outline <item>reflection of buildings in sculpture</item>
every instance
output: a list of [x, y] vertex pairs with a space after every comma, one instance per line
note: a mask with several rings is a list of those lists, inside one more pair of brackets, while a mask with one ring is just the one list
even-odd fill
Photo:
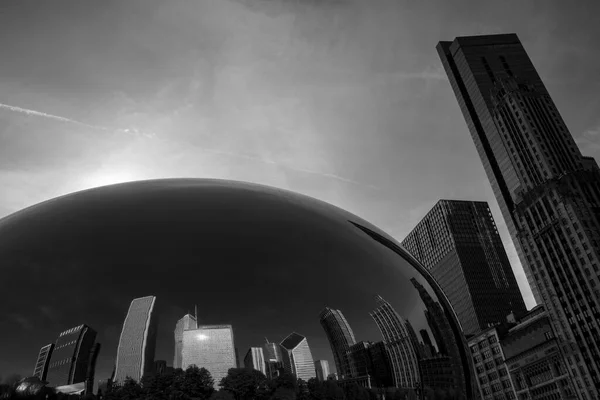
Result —
[[501, 323], [511, 311], [520, 316], [526, 311], [525, 305], [499, 234], [487, 203], [483, 202], [448, 200], [439, 200], [401, 244], [423, 264], [443, 290], [456, 313], [465, 334], [475, 334], [493, 324]]
[[310, 379], [316, 377], [313, 358], [306, 337], [294, 332], [287, 336], [280, 344], [283, 361], [283, 365], [286, 371], [307, 382]]
[[263, 354], [264, 354], [267, 373], [266, 374], [268, 378], [273, 379], [280, 375], [283, 370], [283, 361], [280, 346], [276, 343], [269, 342], [266, 339], [266, 343], [263, 346]]
[[505, 359], [500, 342], [507, 334], [509, 328], [515, 324], [504, 323], [484, 330], [477, 335], [469, 336], [468, 343], [477, 375], [477, 382], [482, 397], [485, 398], [493, 394], [498, 395], [503, 392], [507, 398], [517, 398], [512, 385], [505, 363]]
[[415, 331], [410, 321], [406, 319], [406, 328], [408, 335], [408, 336], [418, 358], [420, 358], [424, 357], [423, 349], [418, 339]]
[[320, 322], [326, 334], [331, 347], [338, 375], [342, 378], [345, 378], [356, 375], [351, 375], [350, 366], [350, 361], [348, 357], [348, 349], [356, 343], [355, 337], [352, 329], [341, 311], [326, 307], [320, 314]]
[[394, 379], [394, 386], [402, 388], [416, 388], [419, 380], [418, 363], [417, 356], [414, 348], [411, 342], [404, 319], [397, 313], [391, 305], [380, 296], [377, 296], [376, 300], [379, 307], [370, 313], [380, 330], [390, 358]]
[[85, 394], [93, 394], [94, 383], [95, 379], [95, 371], [97, 359], [100, 351], [101, 347], [100, 343], [95, 343], [92, 348], [91, 351], [88, 363], [87, 372], [85, 382]]
[[[447, 317], [441, 305], [432, 298], [423, 285], [418, 282], [414, 277], [409, 280], [417, 290], [426, 308], [424, 312], [425, 316], [438, 348], [439, 354], [449, 356], [450, 358], [455, 380], [454, 387], [459, 393], [466, 393], [466, 378], [464, 375], [462, 367], [463, 365], [459, 345], [463, 345], [466, 349], [466, 341], [460, 344], [456, 342], [455, 337]], [[472, 389], [475, 390], [475, 384]]]
[[165, 374], [167, 367], [167, 362], [164, 360], [156, 360], [154, 363], [154, 374], [157, 375], [161, 375]]
[[423, 341], [425, 352], [426, 354], [430, 354], [426, 357], [433, 357], [437, 352], [434, 347], [430, 338], [429, 334], [426, 329], [421, 329], [420, 332], [421, 337]]
[[244, 365], [246, 369], [255, 370], [259, 371], [266, 375], [267, 373], [265, 359], [264, 355], [263, 348], [259, 347], [250, 347], [244, 358]]
[[559, 341], [554, 334], [550, 318], [543, 305], [539, 305], [529, 312], [528, 316], [522, 319], [520, 323], [509, 330], [505, 338], [501, 342], [508, 371], [518, 398], [542, 398], [573, 399], [578, 398], [575, 392], [575, 387], [564, 355], [561, 350]]
[[90, 365], [90, 361], [94, 359], [94, 345], [96, 337], [96, 332], [86, 325], [80, 325], [61, 333], [56, 341], [47, 373], [46, 378], [50, 385], [55, 387], [75, 384], [85, 382], [88, 377]]
[[315, 364], [316, 378], [320, 381], [325, 381], [330, 374], [329, 363], [327, 360], [318, 360], [313, 363]]
[[420, 364], [422, 383], [422, 388], [443, 389], [441, 390], [455, 389], [455, 380], [452, 362], [451, 358], [448, 356], [439, 355], [439, 356], [421, 359]]
[[336, 373], [330, 373], [327, 378], [327, 380], [338, 381], [338, 374]]
[[37, 359], [33, 374], [32, 376], [37, 377], [42, 381], [46, 381], [46, 378], [51, 357], [55, 344], [51, 343], [46, 345], [41, 348], [39, 353]]
[[370, 375], [366, 375], [359, 377], [353, 377], [342, 379], [337, 379], [337, 385], [342, 388], [355, 384], [362, 387], [372, 389], [373, 385], [372, 379]]
[[[351, 370], [351, 378], [358, 383], [357, 379], [364, 378], [360, 384], [366, 387], [371, 387], [371, 385], [377, 387], [388, 387], [393, 385], [393, 380], [390, 368], [390, 363], [385, 344], [382, 342], [375, 343], [366, 341], [361, 341], [350, 347], [348, 352]], [[347, 381], [346, 378], [341, 380]]]
[[189, 314], [187, 314], [177, 321], [176, 326], [174, 332], [174, 340], [175, 346], [173, 366], [175, 369], [182, 368], [182, 356], [183, 336], [183, 332], [187, 330], [193, 330], [197, 329], [197, 321], [196, 317]]
[[156, 296], [148, 296], [134, 299], [131, 303], [125, 319], [120, 337], [117, 353], [115, 376], [114, 382], [118, 385], [122, 384], [129, 377], [138, 382], [145, 376], [152, 373], [156, 343], [156, 337], [157, 319], [155, 310]]
[[188, 330], [183, 332], [182, 363], [182, 369], [187, 369], [190, 365], [195, 365], [199, 368], [204, 368], [209, 371], [216, 385], [220, 383], [222, 378], [226, 377], [230, 368], [237, 368], [234, 335], [232, 325], [204, 325], [195, 330]]

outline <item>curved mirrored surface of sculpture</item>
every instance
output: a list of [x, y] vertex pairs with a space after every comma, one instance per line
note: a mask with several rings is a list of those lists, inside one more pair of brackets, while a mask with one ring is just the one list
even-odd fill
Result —
[[0, 374], [19, 373], [26, 377], [34, 372], [52, 388], [96, 381], [96, 390], [111, 379], [116, 388], [129, 378], [138, 381], [195, 365], [211, 373], [215, 389], [238, 390], [229, 384], [252, 369], [268, 383], [264, 390], [272, 392], [283, 377], [294, 377], [292, 399], [326, 387], [348, 399], [359, 392], [370, 397], [471, 399], [478, 397], [467, 347], [455, 314], [430, 275], [394, 239], [364, 220], [329, 204], [292, 192], [246, 183], [216, 180], [180, 179], [133, 182], [83, 191], [41, 203], [0, 220], [0, 326]]

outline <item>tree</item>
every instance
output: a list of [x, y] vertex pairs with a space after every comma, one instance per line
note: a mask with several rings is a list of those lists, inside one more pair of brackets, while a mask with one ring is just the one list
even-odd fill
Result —
[[247, 400], [259, 398], [266, 398], [269, 394], [267, 378], [262, 372], [256, 370], [252, 370], [244, 368], [230, 368], [227, 375], [221, 380], [220, 385], [223, 389], [231, 392], [236, 400]]
[[277, 388], [276, 388], [273, 394], [270, 398], [270, 400], [296, 400], [296, 392], [292, 389], [291, 389], [287, 387], [281, 386]]
[[210, 398], [210, 400], [233, 400], [235, 399], [233, 395], [230, 391], [224, 390], [220, 390], [218, 391], [214, 391]]
[[182, 385], [180, 389], [185, 395], [193, 399], [198, 399], [205, 400], [209, 398], [214, 391], [214, 381], [209, 371], [204, 368], [199, 368], [195, 365], [192, 365], [184, 372]]
[[124, 385], [117, 389], [116, 393], [118, 399], [123, 400], [136, 400], [141, 399], [144, 393], [142, 388], [139, 383], [130, 377], [126, 377]]
[[298, 384], [296, 377], [289, 372], [285, 371], [277, 377], [272, 381], [272, 386], [275, 391], [279, 388], [284, 388], [289, 389], [296, 393]]
[[336, 382], [331, 380], [328, 380], [324, 382], [323, 381], [324, 397], [327, 400], [345, 400], [345, 396], [344, 391]]

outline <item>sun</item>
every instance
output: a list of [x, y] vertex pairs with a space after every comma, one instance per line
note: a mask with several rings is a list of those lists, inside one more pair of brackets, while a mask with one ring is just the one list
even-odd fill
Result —
[[103, 169], [83, 177], [82, 182], [83, 189], [88, 189], [98, 187], [127, 182], [134, 181], [139, 179], [136, 174], [128, 170], [112, 169], [109, 170]]

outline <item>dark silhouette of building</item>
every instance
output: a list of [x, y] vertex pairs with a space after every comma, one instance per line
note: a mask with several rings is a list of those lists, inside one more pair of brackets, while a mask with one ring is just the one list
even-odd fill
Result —
[[162, 375], [166, 373], [167, 368], [167, 364], [166, 360], [156, 360], [154, 363], [154, 374], [158, 375]]
[[373, 386], [378, 387], [392, 387], [394, 383], [390, 359], [384, 342], [380, 341], [381, 342], [372, 343], [368, 348], [369, 357], [373, 370], [371, 375], [372, 375]]
[[576, 379], [576, 387], [582, 397], [597, 398], [600, 387], [600, 291], [599, 287], [600, 259], [600, 171], [594, 159], [582, 155], [517, 35], [506, 34], [457, 38], [452, 42], [439, 42], [437, 49], [484, 166], [493, 190], [512, 237], [536, 301], [546, 306], [559, 341], [570, 362], [576, 364], [581, 373]]
[[465, 334], [475, 334], [491, 325], [503, 322], [511, 311], [520, 316], [527, 311], [511, 266], [487, 203], [470, 201], [440, 200], [426, 215], [401, 244], [426, 267], [444, 291], [457, 314]]
[[52, 352], [54, 348], [54, 342], [44, 346], [40, 349], [34, 370], [33, 375], [31, 376], [38, 377], [41, 381], [45, 381], [47, 376], [48, 368], [51, 358]]
[[52, 387], [70, 385], [85, 382], [88, 375], [97, 333], [91, 328], [84, 324], [70, 329], [61, 333], [56, 341], [49, 366], [46, 379]]
[[96, 364], [99, 353], [101, 349], [101, 343], [95, 343], [90, 350], [90, 354], [85, 381], [85, 394], [93, 394], [93, 390], [95, 378], [95, 374]]
[[348, 352], [351, 346], [356, 344], [355, 336], [352, 329], [341, 311], [326, 307], [320, 314], [320, 322], [326, 334], [331, 347], [338, 375], [341, 379], [351, 377], [350, 362]]

